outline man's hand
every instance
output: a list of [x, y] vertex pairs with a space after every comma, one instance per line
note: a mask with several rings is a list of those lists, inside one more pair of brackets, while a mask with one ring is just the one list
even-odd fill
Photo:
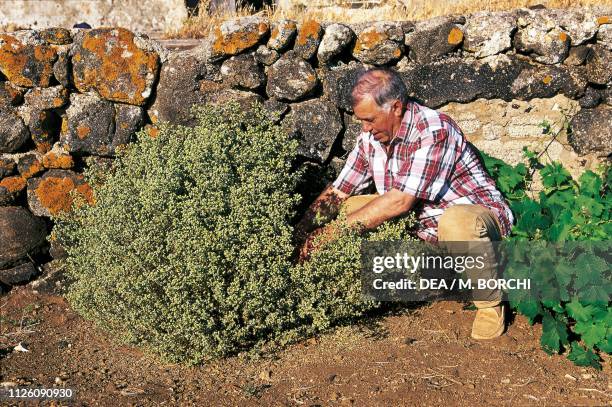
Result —
[[310, 259], [311, 255], [318, 250], [335, 239], [339, 236], [340, 231], [335, 222], [317, 229], [310, 234], [300, 248], [299, 258], [298, 261], [300, 264]]
[[310, 206], [300, 221], [295, 228], [295, 232], [296, 240], [300, 243], [304, 242], [309, 233], [319, 226], [316, 221], [317, 217], [322, 218], [328, 221], [332, 219], [338, 214], [341, 203], [348, 197], [348, 195], [336, 189], [330, 184], [315, 200]]
[[374, 229], [384, 222], [406, 213], [411, 209], [417, 200], [417, 198], [409, 194], [400, 191], [396, 189], [391, 190], [373, 200], [358, 210], [349, 214], [347, 220], [349, 224], [361, 223], [367, 229]]

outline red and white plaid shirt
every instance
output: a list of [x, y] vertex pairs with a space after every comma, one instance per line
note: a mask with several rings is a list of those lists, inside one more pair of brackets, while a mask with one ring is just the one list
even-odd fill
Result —
[[474, 151], [468, 143], [458, 126], [449, 116], [413, 102], [409, 102], [398, 132], [389, 145], [388, 154], [382, 144], [375, 140], [369, 132], [360, 134], [356, 146], [349, 155], [346, 164], [333, 185], [337, 189], [349, 195], [356, 195], [368, 188], [374, 182], [377, 192], [382, 195], [393, 188], [414, 196], [420, 200], [414, 210], [419, 222], [416, 231], [420, 238], [429, 241], [437, 241], [437, 228], [439, 218], [446, 208], [456, 204], [478, 204], [491, 210], [499, 220], [504, 236], [508, 235], [512, 227], [513, 217], [511, 210], [496, 187], [494, 182], [487, 174]]

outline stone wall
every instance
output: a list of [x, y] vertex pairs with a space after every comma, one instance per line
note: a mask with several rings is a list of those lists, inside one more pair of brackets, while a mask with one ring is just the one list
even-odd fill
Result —
[[77, 23], [86, 22], [94, 27], [105, 26], [115, 26], [128, 27], [133, 30], [142, 31], [179, 29], [188, 14], [185, 0], [123, 0], [119, 1], [109, 0], [2, 0], [0, 4], [0, 26], [6, 26], [12, 24], [25, 28], [72, 27]]
[[[316, 182], [336, 174], [347, 152], [353, 148], [360, 126], [352, 116], [349, 94], [355, 76], [369, 66], [391, 66], [401, 73], [412, 97], [424, 104], [448, 112], [459, 124], [470, 141], [483, 150], [512, 163], [522, 160], [523, 145], [545, 152], [542, 158], [562, 161], [576, 175], [608, 158], [612, 150], [612, 17], [612, 9], [601, 8], [585, 10], [526, 10], [447, 17], [421, 22], [383, 22], [350, 26], [334, 23], [280, 21], [271, 23], [255, 16], [222, 23], [209, 38], [191, 50], [171, 51], [144, 36], [117, 27], [88, 30], [49, 29], [0, 35], [0, 281], [4, 286], [25, 283], [43, 272], [43, 277], [32, 284], [40, 288], [54, 279], [51, 259], [63, 256], [62, 247], [44, 240], [51, 227], [50, 216], [69, 209], [76, 196], [91, 202], [92, 192], [80, 173], [88, 165], [109, 165], [118, 147], [131, 141], [135, 131], [144, 128], [154, 137], [158, 122], [169, 121], [190, 125], [195, 121], [189, 109], [194, 103], [237, 101], [247, 109], [252, 101], [262, 102], [272, 118], [301, 140], [299, 150]], [[549, 131], [544, 133], [543, 121], [548, 123]]]

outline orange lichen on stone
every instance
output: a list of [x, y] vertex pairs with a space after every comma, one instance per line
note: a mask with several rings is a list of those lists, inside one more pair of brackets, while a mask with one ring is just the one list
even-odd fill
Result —
[[11, 101], [15, 101], [20, 100], [23, 96], [23, 94], [21, 90], [11, 85], [10, 82], [5, 82], [4, 81], [3, 86], [9, 97]]
[[459, 29], [457, 27], [453, 27], [450, 31], [448, 35], [448, 43], [452, 45], [456, 45], [461, 43], [463, 39], [463, 32]]
[[219, 26], [217, 26], [214, 31], [215, 39], [212, 47], [215, 54], [235, 55], [246, 49], [250, 48], [258, 43], [260, 38], [260, 33], [253, 31], [245, 32], [238, 31], [227, 36], [223, 35]]
[[27, 168], [22, 174], [21, 174], [23, 178], [28, 179], [36, 175], [44, 170], [43, 164], [37, 159], [35, 159]]
[[599, 25], [608, 24], [610, 23], [612, 19], [611, 20], [610, 16], [602, 16], [597, 19], [597, 24]]
[[277, 27], [274, 27], [271, 32], [270, 39], [270, 41], [276, 41], [279, 34], [279, 31]]
[[388, 37], [386, 34], [376, 31], [368, 31], [360, 34], [355, 44], [354, 48], [354, 52], [359, 52], [364, 49], [371, 49], [388, 39]]
[[58, 155], [53, 152], [48, 152], [42, 159], [42, 163], [45, 168], [54, 169], [66, 169], [74, 167], [74, 162], [72, 156], [68, 154], [62, 154]]
[[82, 140], [86, 138], [91, 132], [91, 130], [89, 127], [85, 126], [78, 126], [77, 129], [77, 135], [80, 140]]
[[26, 181], [24, 177], [18, 176], [12, 176], [2, 179], [0, 182], [0, 186], [5, 188], [11, 193], [15, 193], [24, 190], [26, 187]]
[[[141, 50], [134, 43], [134, 33], [122, 28], [92, 30], [85, 34], [82, 43], [82, 50], [77, 51], [72, 60], [80, 65], [74, 69], [74, 79], [76, 87], [83, 92], [87, 91], [94, 87], [104, 99], [138, 105], [144, 105], [148, 97], [147, 91], [152, 85], [152, 81], [157, 72], [159, 65], [159, 56], [154, 52]], [[80, 67], [82, 63], [94, 64], [94, 69], [90, 69], [86, 66]], [[90, 56], [79, 54], [87, 52]], [[111, 42], [114, 46], [108, 46]]]
[[111, 96], [115, 100], [124, 100], [129, 98], [129, 96], [124, 92], [118, 91], [114, 91]]
[[42, 206], [48, 209], [52, 216], [62, 211], [68, 211], [71, 209], [74, 199], [71, 193], [74, 190], [85, 199], [84, 200], [91, 204], [94, 202], [93, 193], [89, 185], [85, 183], [78, 185], [69, 177], [62, 178], [56, 177], [48, 177], [42, 179], [35, 190], [35, 195]]
[[57, 57], [56, 51], [51, 47], [43, 45], [29, 46], [24, 44], [16, 38], [10, 35], [4, 34], [0, 34], [0, 71], [13, 83], [18, 86], [29, 87], [40, 86], [45, 87], [49, 86], [50, 81], [52, 74], [53, 63]]
[[148, 125], [145, 127], [145, 131], [149, 137], [154, 138], [156, 138], [157, 137], [159, 133], [159, 129], [157, 127]]
[[399, 58], [401, 55], [401, 51], [398, 47], [393, 53], [393, 55], [395, 58]]
[[568, 35], [566, 33], [562, 32], [559, 35], [559, 40], [564, 42], [568, 39]]
[[321, 25], [317, 21], [313, 20], [306, 20], [301, 26], [298, 33], [296, 40], [296, 44], [302, 46], [307, 45], [308, 41], [313, 39], [318, 40], [322, 29]]
[[78, 185], [75, 189], [79, 195], [83, 197], [86, 202], [92, 206], [95, 202], [93, 190], [90, 186], [89, 184], [85, 183]]
[[43, 141], [45, 142], [35, 142], [36, 148], [37, 151], [43, 154], [51, 150], [51, 143], [47, 141]]
[[70, 43], [72, 40], [70, 36], [70, 32], [66, 29], [56, 28], [51, 28], [41, 32], [41, 36], [46, 42], [50, 44], [61, 45]]
[[37, 141], [33, 143], [36, 145], [36, 151], [37, 151], [42, 154], [46, 153], [47, 151], [51, 150], [51, 143], [47, 141]]
[[550, 75], [546, 75], [543, 79], [542, 81], [543, 83], [548, 85], [552, 80], [552, 77]]
[[70, 195], [70, 193], [75, 187], [73, 180], [69, 178], [48, 177], [41, 180], [35, 191], [37, 197], [42, 206], [48, 209], [51, 214], [56, 214], [61, 211], [69, 211], [72, 205], [73, 199]]

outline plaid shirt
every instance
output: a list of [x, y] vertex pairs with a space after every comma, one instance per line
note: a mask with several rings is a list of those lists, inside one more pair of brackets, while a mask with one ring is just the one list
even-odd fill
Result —
[[388, 152], [370, 133], [361, 133], [357, 140], [356, 146], [350, 154], [344, 167], [333, 186], [346, 194], [354, 195], [364, 191], [374, 182], [377, 192], [382, 195], [393, 188], [414, 196], [420, 200], [414, 209], [419, 223], [415, 232], [420, 238], [429, 241], [437, 241], [437, 227], [439, 218], [446, 208], [456, 204], [478, 204], [491, 210], [500, 222], [503, 236], [508, 235], [512, 227], [513, 215], [503, 197], [496, 187], [494, 182], [485, 171], [474, 151], [470, 146], [456, 123], [447, 115], [420, 105], [414, 102], [409, 102], [400, 127], [395, 137], [389, 144]]

